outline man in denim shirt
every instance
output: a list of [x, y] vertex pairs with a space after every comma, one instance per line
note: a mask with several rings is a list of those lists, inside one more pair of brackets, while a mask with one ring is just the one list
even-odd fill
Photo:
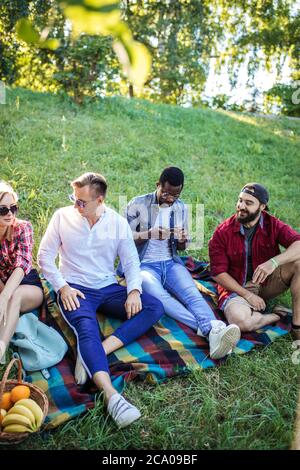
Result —
[[181, 170], [175, 167], [168, 167], [162, 172], [155, 192], [137, 197], [130, 201], [127, 207], [126, 216], [132, 230], [141, 263], [142, 287], [144, 292], [149, 293], [161, 301], [167, 315], [189, 326], [202, 336], [208, 336], [210, 345], [210, 356], [215, 359], [221, 358], [230, 352], [240, 338], [240, 329], [235, 325], [226, 326], [223, 322], [216, 320], [213, 312], [206, 302], [197, 288], [192, 277], [177, 254], [177, 250], [184, 250], [188, 242], [188, 231], [187, 222], [188, 218], [187, 207], [179, 198], [184, 182], [184, 176]]

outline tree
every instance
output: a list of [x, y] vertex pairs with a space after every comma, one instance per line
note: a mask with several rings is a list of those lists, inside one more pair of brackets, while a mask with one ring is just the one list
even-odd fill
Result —
[[203, 1], [195, 0], [178, 0], [174, 2], [167, 0], [124, 0], [121, 5], [125, 20], [133, 31], [136, 38], [146, 44], [152, 54], [153, 62], [151, 74], [142, 93], [151, 99], [170, 103], [182, 104], [188, 100], [197, 101], [204, 87], [208, 68], [208, 60], [210, 52], [210, 38], [212, 33], [206, 25], [207, 9]]
[[234, 85], [237, 74], [237, 69], [248, 59], [249, 84], [262, 63], [267, 70], [271, 69], [274, 63], [279, 79], [281, 74], [282, 64], [285, 58], [289, 57], [295, 79], [299, 72], [300, 58], [300, 14], [296, 8], [294, 0], [210, 0], [206, 2], [210, 12], [210, 17], [213, 24], [211, 29], [216, 29], [221, 24], [221, 29], [218, 36], [219, 42], [218, 47], [215, 47], [216, 65], [218, 69], [226, 63]]
[[5, 82], [8, 84], [13, 84], [19, 76], [19, 60], [24, 53], [28, 53], [30, 49], [22, 50], [16, 34], [16, 24], [22, 17], [29, 16], [36, 19], [34, 20], [39, 23], [44, 22], [48, 11], [51, 7], [51, 0], [2, 0], [0, 6], [0, 80]]
[[277, 84], [265, 93], [267, 101], [267, 106], [275, 105], [280, 111], [284, 115], [296, 117], [300, 117], [300, 81], [298, 84], [298, 90], [295, 86], [279, 83]]
[[81, 35], [75, 43], [68, 37], [63, 40], [60, 47], [55, 52], [55, 58], [57, 70], [53, 77], [63, 90], [72, 96], [76, 104], [82, 104], [85, 96], [99, 96], [105, 88], [106, 82], [113, 73], [112, 69], [108, 70], [106, 66], [106, 59], [111, 49], [111, 40], [109, 39], [97, 36]]

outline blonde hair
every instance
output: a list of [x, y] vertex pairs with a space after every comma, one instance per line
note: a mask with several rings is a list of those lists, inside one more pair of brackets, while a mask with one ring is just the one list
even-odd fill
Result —
[[4, 181], [0, 181], [0, 202], [6, 194], [11, 194], [14, 198], [16, 203], [18, 201], [18, 197], [17, 194], [9, 184]]
[[89, 172], [82, 175], [76, 179], [71, 182], [71, 186], [74, 187], [72, 188], [77, 187], [81, 188], [87, 185], [89, 185], [92, 190], [93, 190], [97, 197], [101, 195], [106, 195], [107, 188], [107, 184], [106, 180], [103, 175], [102, 175], [98, 173]]

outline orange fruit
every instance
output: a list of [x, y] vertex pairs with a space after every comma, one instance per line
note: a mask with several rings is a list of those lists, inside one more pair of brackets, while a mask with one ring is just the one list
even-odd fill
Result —
[[22, 385], [17, 385], [11, 390], [10, 395], [11, 402], [14, 403], [22, 399], [26, 399], [30, 397], [30, 390], [28, 386]]
[[11, 400], [11, 392], [5, 392], [4, 394], [3, 392], [2, 399], [0, 404], [0, 408], [1, 408], [7, 411], [13, 404]]

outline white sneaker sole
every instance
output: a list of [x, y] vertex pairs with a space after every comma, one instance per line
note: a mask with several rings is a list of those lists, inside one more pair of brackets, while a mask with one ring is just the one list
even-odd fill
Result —
[[135, 413], [132, 412], [132, 415], [125, 420], [121, 423], [116, 423], [119, 429], [121, 429], [128, 426], [141, 417], [141, 414], [137, 408]]
[[210, 357], [213, 359], [219, 359], [225, 356], [231, 352], [231, 351], [236, 345], [240, 339], [241, 334], [238, 326], [232, 324], [227, 327], [222, 337], [218, 346], [214, 351], [210, 352]]

